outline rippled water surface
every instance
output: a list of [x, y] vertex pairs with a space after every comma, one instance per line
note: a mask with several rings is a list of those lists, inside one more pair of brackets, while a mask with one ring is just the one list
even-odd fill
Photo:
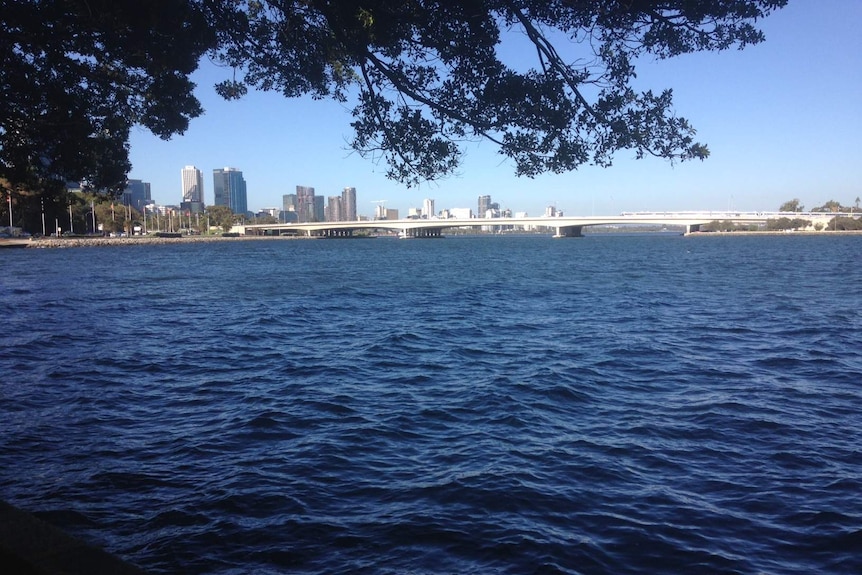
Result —
[[0, 496], [155, 573], [860, 573], [862, 563], [862, 237], [704, 237], [596, 235], [559, 241], [544, 237], [469, 237], [428, 240], [237, 241], [206, 244], [3, 251], [0, 255], [0, 399]]

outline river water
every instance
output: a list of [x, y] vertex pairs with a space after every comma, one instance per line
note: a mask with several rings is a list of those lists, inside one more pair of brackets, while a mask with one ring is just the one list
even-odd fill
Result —
[[862, 573], [862, 236], [747, 236], [595, 235], [579, 239], [539, 237], [452, 237], [440, 240], [261, 240], [178, 245], [4, 251], [0, 256], [0, 375], [0, 497], [154, 573]]

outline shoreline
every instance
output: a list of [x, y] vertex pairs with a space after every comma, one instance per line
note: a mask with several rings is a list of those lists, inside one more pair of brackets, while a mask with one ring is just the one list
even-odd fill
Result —
[[61, 238], [49, 237], [35, 238], [23, 241], [26, 245], [16, 247], [22, 247], [40, 249], [86, 247], [117, 246], [174, 244], [181, 243], [207, 243], [233, 241], [318, 239], [299, 236], [244, 236], [234, 237], [212, 236], [191, 236], [173, 237], [139, 236], [115, 238], [95, 236], [97, 237], [79, 237]]
[[[239, 241], [280, 241], [334, 239], [321, 236], [270, 236], [246, 235], [233, 237], [215, 236], [191, 236], [173, 237], [139, 236], [118, 238], [104, 237], [76, 237], [64, 238], [46, 237], [26, 239], [20, 238], [0, 239], [0, 248], [56, 249], [82, 247], [149, 245], [159, 245], [189, 243], [205, 243]], [[862, 235], [861, 230], [843, 230], [841, 231], [745, 231], [723, 232], [693, 232], [685, 237], [781, 236], [829, 236]], [[588, 232], [584, 235], [604, 235], [614, 232]]]

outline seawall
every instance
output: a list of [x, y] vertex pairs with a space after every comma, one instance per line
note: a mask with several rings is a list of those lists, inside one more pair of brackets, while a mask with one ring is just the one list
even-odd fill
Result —
[[308, 239], [304, 237], [288, 236], [246, 236], [234, 237], [212, 236], [190, 236], [176, 237], [139, 236], [120, 238], [116, 238], [93, 236], [95, 237], [76, 237], [62, 238], [44, 237], [31, 239], [26, 247], [31, 248], [61, 248], [84, 247], [141, 245], [148, 245], [219, 242], [258, 240], [282, 241], [300, 239]]

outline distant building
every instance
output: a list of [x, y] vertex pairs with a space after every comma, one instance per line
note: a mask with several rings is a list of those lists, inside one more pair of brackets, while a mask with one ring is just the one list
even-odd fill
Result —
[[314, 204], [315, 192], [313, 187], [303, 186], [296, 185], [296, 201], [295, 210], [300, 223], [319, 221], [314, 218]]
[[313, 221], [318, 222], [325, 221], [325, 199], [322, 195], [314, 196], [313, 207]]
[[355, 187], [345, 187], [342, 192], [341, 198], [343, 219], [339, 221], [358, 221], [357, 213], [356, 196], [356, 191]]
[[144, 182], [141, 180], [132, 179], [127, 181], [127, 186], [123, 194], [123, 204], [142, 212], [145, 205], [151, 204], [151, 186], [149, 182]]
[[451, 217], [457, 219], [471, 219], [473, 216], [471, 208], [453, 208], [449, 210], [449, 212]]
[[486, 218], [486, 212], [490, 209], [491, 205], [491, 195], [482, 195], [478, 197], [478, 205], [477, 218]]
[[264, 208], [257, 212], [256, 217], [264, 217], [268, 216], [271, 217], [278, 218], [280, 213], [280, 209], [276, 207], [271, 207], [269, 208]]
[[330, 222], [334, 222], [345, 221], [344, 214], [344, 209], [342, 196], [329, 196], [327, 199], [327, 204], [325, 208], [325, 221]]
[[179, 207], [185, 212], [198, 214], [204, 212], [204, 192], [202, 172], [194, 166], [186, 166], [181, 170], [182, 186], [182, 201]]
[[388, 220], [398, 220], [399, 218], [399, 210], [397, 209], [386, 209], [385, 212], [385, 219]]
[[244, 180], [242, 171], [235, 168], [227, 167], [223, 169], [214, 169], [213, 173], [214, 181], [214, 205], [229, 207], [234, 214], [247, 214], [247, 198], [246, 181]]
[[[499, 204], [495, 203], [488, 203], [485, 207], [485, 211], [478, 217], [485, 219], [490, 219], [499, 218], [500, 216]], [[495, 232], [500, 231], [500, 226], [482, 226], [482, 230], [486, 232]], [[490, 196], [483, 196], [489, 199], [490, 201]]]
[[298, 196], [295, 194], [284, 194], [283, 197], [283, 205], [282, 210], [285, 212], [297, 212], [298, 200]]
[[182, 202], [197, 202], [202, 204], [204, 201], [204, 189], [202, 172], [194, 166], [186, 166], [181, 170], [182, 186]]
[[422, 214], [423, 218], [427, 219], [431, 219], [435, 217], [434, 199], [426, 199], [423, 200]]
[[197, 214], [205, 212], [205, 205], [201, 202], [184, 202], [186, 201], [180, 203], [180, 209], [187, 213]]
[[[521, 229], [526, 231], [530, 231], [536, 228], [530, 224], [523, 225], [513, 226], [513, 229]], [[524, 211], [520, 212], [514, 212], [514, 218], [519, 219], [523, 219], [528, 217], [528, 212]]]

